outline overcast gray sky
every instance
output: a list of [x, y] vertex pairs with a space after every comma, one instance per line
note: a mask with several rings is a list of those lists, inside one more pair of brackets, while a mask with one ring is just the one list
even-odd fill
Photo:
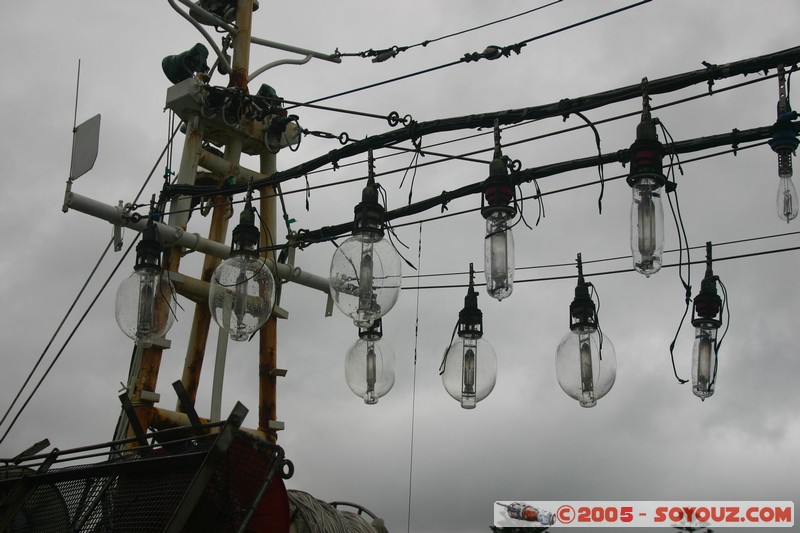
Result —
[[[499, 303], [481, 292], [485, 337], [498, 353], [496, 390], [473, 411], [464, 411], [445, 392], [437, 371], [466, 291], [462, 288], [415, 290], [417, 279], [407, 278], [397, 306], [384, 319], [385, 340], [397, 354], [396, 385], [376, 406], [366, 406], [344, 382], [344, 357], [358, 332], [343, 314], [324, 318], [325, 295], [304, 287], [286, 286], [281, 304], [291, 315], [279, 324], [279, 365], [289, 370], [279, 389], [278, 416], [287, 426], [278, 438], [297, 471], [287, 485], [324, 499], [357, 501], [386, 519], [389, 530], [424, 532], [488, 531], [496, 500], [798, 500], [800, 429], [795, 379], [800, 374], [797, 273], [798, 251], [716, 263], [730, 296], [731, 327], [721, 349], [716, 394], [703, 403], [673, 377], [668, 348], [683, 312], [683, 290], [674, 267], [646, 279], [634, 272], [590, 278], [600, 293], [603, 330], [616, 346], [618, 369], [615, 387], [592, 409], [583, 409], [559, 389], [554, 370], [555, 350], [567, 327], [575, 280], [517, 283], [512, 297]], [[100, 152], [95, 168], [75, 184], [75, 191], [110, 204], [132, 200], [167, 140], [168, 118], [163, 109], [168, 82], [160, 68], [161, 57], [187, 49], [202, 37], [165, 2], [8, 2], [0, 25], [6, 41], [0, 99], [4, 167], [1, 258], [0, 407], [4, 413], [111, 236], [110, 225], [75, 212], [60, 212], [70, 156], [77, 62], [82, 59], [78, 122], [102, 113]], [[800, 4], [790, 0], [656, 0], [639, 7], [529, 44], [518, 56], [461, 65], [327, 101], [325, 105], [384, 115], [394, 111], [421, 121], [544, 104], [700, 68], [702, 61], [719, 64], [796, 47]], [[113, 316], [113, 293], [134, 265], [131, 256], [108, 286], [1, 447], [0, 456], [11, 456], [44, 437], [61, 449], [110, 440], [119, 411], [117, 392], [127, 375], [132, 344], [118, 329]], [[413, 44], [511, 15], [545, 3], [501, 1], [262, 1], [252, 26], [256, 36], [323, 52], [350, 52]], [[491, 45], [510, 45], [634, 2], [565, 0], [534, 14], [408, 51], [385, 63], [346, 57], [340, 65], [314, 60], [303, 66], [280, 66], [257, 78], [250, 89], [267, 82], [288, 100], [306, 101], [456, 60]], [[690, 244], [719, 243], [798, 231], [776, 217], [777, 157], [767, 146], [685, 165], [677, 190]], [[545, 196], [546, 216], [535, 229], [515, 227], [517, 267], [571, 263], [580, 251], [585, 261], [629, 255], [630, 188], [619, 179], [606, 184], [602, 215], [597, 212], [598, 186]], [[778, 82], [770, 80], [655, 112], [677, 141], [774, 123]], [[475, 213], [422, 224], [420, 274], [464, 272], [471, 261], [482, 270], [484, 220]], [[312, 190], [307, 211], [303, 192], [285, 196], [296, 230], [350, 221], [362, 183]], [[504, 149], [527, 168], [596, 154], [591, 131], [585, 129]], [[230, 344], [223, 413], [239, 400], [251, 409], [246, 425], [257, 425], [256, 343]], [[453, 161], [418, 169], [412, 194], [415, 201], [484, 178], [487, 165]], [[301, 108], [294, 110], [304, 128], [363, 138], [389, 130], [386, 121]], [[170, 383], [179, 378], [194, 304], [182, 299], [184, 309], [171, 333], [159, 380], [162, 407], [175, 407]], [[634, 138], [637, 117], [599, 126], [604, 153], [629, 147]], [[285, 169], [339, 147], [336, 141], [305, 138], [298, 152], [281, 151], [277, 168]], [[717, 247], [718, 258], [795, 246], [797, 235]], [[297, 253], [298, 267], [326, 276], [334, 246], [319, 244]], [[512, 142], [583, 122], [554, 118], [504, 132], [503, 142]], [[398, 172], [382, 178], [390, 210], [408, 203], [409, 182]], [[688, 379], [694, 330], [686, 323], [675, 348], [677, 373]], [[596, 180], [596, 168], [542, 179], [542, 192]], [[365, 176], [366, 164], [308, 175], [311, 186]], [[397, 229], [409, 259], [417, 264], [419, 225]], [[437, 148], [452, 155], [491, 146], [491, 135]], [[585, 113], [593, 121], [641, 109], [639, 100]], [[517, 270], [518, 280], [575, 274], [571, 267]], [[89, 300], [84, 299], [44, 360], [48, 365]], [[251, 67], [293, 55], [255, 47]], [[410, 165], [410, 153], [378, 161], [378, 173]], [[209, 413], [210, 362], [197, 401], [201, 416]], [[708, 90], [703, 86], [652, 98], [655, 106]], [[108, 257], [87, 292], [93, 295], [119, 258]], [[586, 266], [586, 273], [630, 268], [629, 259]], [[665, 208], [665, 249], [677, 248], [677, 231]], [[421, 286], [466, 283], [463, 276], [422, 278]], [[475, 196], [448, 205], [451, 212], [479, 206]], [[162, 164], [146, 190], [145, 199], [159, 190]], [[472, 132], [423, 137], [424, 146]], [[196, 213], [191, 230], [204, 234], [208, 223]], [[183, 261], [188, 275], [200, 275], [197, 259]], [[699, 265], [692, 269], [695, 294], [704, 270]], [[607, 165], [606, 178], [627, 172], [619, 165]], [[536, 205], [525, 203], [528, 222], [536, 221]], [[285, 184], [285, 191], [303, 190], [303, 179]], [[172, 167], [177, 169], [182, 139], [177, 139]], [[744, 80], [738, 78], [714, 85], [718, 89]]]

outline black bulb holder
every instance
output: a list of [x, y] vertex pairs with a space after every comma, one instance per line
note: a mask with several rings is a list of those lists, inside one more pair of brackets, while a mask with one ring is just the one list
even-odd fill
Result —
[[465, 297], [463, 309], [459, 312], [459, 316], [457, 326], [457, 333], [459, 337], [478, 338], [482, 337], [483, 333], [482, 328], [482, 312], [478, 307], [477, 299], [478, 295], [474, 287], [474, 268], [472, 263], [470, 263], [470, 279], [468, 291]]
[[136, 251], [136, 262], [134, 268], [137, 271], [144, 268], [161, 268], [161, 260], [162, 246], [157, 237], [157, 231], [155, 225], [150, 221], [143, 231], [141, 241], [137, 244]]
[[239, 223], [232, 232], [231, 255], [236, 255], [234, 254], [257, 256], [258, 254], [257, 248], [259, 243], [260, 235], [259, 230], [255, 224], [255, 209], [250, 205], [248, 200], [248, 203], [240, 215], [240, 219]]
[[375, 182], [373, 176], [370, 176], [366, 185], [362, 191], [362, 201], [354, 207], [354, 226], [353, 235], [371, 233], [383, 237], [384, 233], [382, 226], [383, 225], [385, 210], [379, 201], [379, 195], [378, 186]]
[[575, 290], [575, 295], [573, 300], [570, 305], [570, 330], [574, 331], [581, 329], [592, 328], [596, 329], [597, 325], [596, 316], [596, 307], [590, 292], [591, 283], [586, 283], [583, 275], [581, 254], [577, 254], [578, 281]]
[[489, 176], [485, 181], [483, 185], [483, 190], [481, 210], [481, 215], [487, 220], [493, 213], [502, 212], [507, 214], [509, 219], [513, 218], [517, 212], [515, 198], [515, 187], [508, 172], [508, 159], [501, 154], [499, 150], [496, 150], [494, 158], [490, 164], [490, 169]]
[[630, 173], [626, 180], [629, 186], [633, 187], [642, 179], [648, 178], [657, 181], [660, 187], [667, 183], [663, 170], [662, 160], [664, 153], [664, 148], [658, 138], [655, 120], [651, 118], [649, 110], [644, 110], [641, 121], [637, 127], [636, 139], [629, 149], [630, 155]]
[[703, 327], [717, 329], [721, 326], [721, 322], [717, 317], [721, 311], [722, 301], [717, 291], [717, 284], [719, 277], [714, 275], [712, 267], [712, 246], [711, 242], [706, 242], [706, 249], [707, 254], [706, 263], [706, 270], [704, 278], [701, 283], [701, 288], [694, 300], [692, 323], [693, 327]]
[[779, 113], [777, 120], [772, 127], [771, 136], [769, 144], [773, 151], [777, 153], [794, 152], [800, 143], [798, 140], [796, 129], [792, 121], [798, 118], [798, 113], [790, 110], [783, 113]]

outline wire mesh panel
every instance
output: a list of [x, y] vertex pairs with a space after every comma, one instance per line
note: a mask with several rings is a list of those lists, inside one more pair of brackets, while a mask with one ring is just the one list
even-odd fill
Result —
[[[77, 531], [99, 533], [134, 532], [158, 532], [177, 528], [187, 532], [206, 531], [222, 532], [237, 531], [251, 515], [270, 480], [282, 464], [283, 452], [280, 447], [264, 443], [239, 431], [224, 450], [209, 439], [191, 440], [182, 446], [158, 447], [143, 455], [130, 455], [92, 464], [51, 469], [43, 474], [29, 468], [14, 467], [0, 469], [0, 520], [5, 513], [14, 512], [5, 519], [5, 533], [57, 533]], [[183, 510], [189, 517], [184, 525], [175, 519]], [[14, 502], [18, 498], [22, 502], [18, 509]]]

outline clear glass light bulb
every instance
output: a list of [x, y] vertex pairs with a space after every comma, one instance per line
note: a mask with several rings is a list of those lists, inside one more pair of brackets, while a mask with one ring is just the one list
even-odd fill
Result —
[[220, 264], [214, 272], [210, 284], [208, 305], [215, 322], [229, 334], [230, 338], [236, 341], [245, 341], [261, 328], [270, 316], [275, 301], [275, 283], [273, 275], [265, 262], [254, 254], [234, 252], [229, 258]]
[[136, 269], [120, 286], [117, 292], [115, 304], [115, 317], [120, 328], [128, 337], [139, 343], [150, 343], [164, 336], [174, 323], [174, 311], [176, 307], [174, 292], [167, 274], [157, 267], [144, 266]]
[[496, 384], [497, 360], [495, 352], [491, 345], [483, 338], [469, 336], [464, 338], [458, 337], [449, 347], [445, 361], [445, 370], [442, 375], [443, 385], [450, 396], [459, 402], [464, 409], [472, 409], [490, 394]]
[[779, 171], [779, 184], [777, 196], [777, 213], [779, 218], [786, 221], [787, 223], [797, 217], [799, 205], [797, 191], [792, 180], [793, 171], [792, 166], [792, 155], [790, 151], [786, 150], [782, 150], [778, 155]]
[[631, 246], [634, 269], [648, 277], [661, 269], [662, 262], [664, 230], [663, 225], [663, 209], [660, 192], [661, 182], [647, 177], [638, 179], [632, 187], [633, 200], [631, 211]]
[[486, 288], [489, 295], [497, 300], [501, 300], [509, 296], [513, 290], [514, 264], [514, 244], [512, 232], [508, 226], [509, 214], [502, 211], [496, 211], [486, 218], [486, 235], [484, 244]]
[[338, 308], [353, 320], [358, 327], [367, 328], [377, 319], [386, 314], [396, 303], [400, 291], [401, 281], [401, 265], [400, 256], [391, 244], [377, 233], [363, 232], [350, 237], [339, 246], [334, 254], [331, 262], [329, 282], [331, 294]]
[[710, 324], [696, 326], [695, 341], [693, 348], [692, 363], [692, 388], [694, 394], [704, 400], [704, 399], [713, 395], [715, 383], [717, 362], [716, 343], [717, 328]]
[[345, 379], [352, 392], [364, 399], [365, 403], [370, 405], [374, 404], [391, 390], [395, 381], [395, 356], [393, 350], [377, 336], [369, 336], [366, 338], [357, 340], [347, 353], [345, 360]]
[[603, 336], [602, 354], [599, 345], [599, 335], [594, 325], [572, 329], [562, 340], [556, 352], [556, 373], [559, 384], [566, 394], [579, 401], [582, 407], [592, 407], [596, 405], [597, 401], [608, 393], [613, 386], [616, 378], [616, 357], [613, 345], [607, 336]]

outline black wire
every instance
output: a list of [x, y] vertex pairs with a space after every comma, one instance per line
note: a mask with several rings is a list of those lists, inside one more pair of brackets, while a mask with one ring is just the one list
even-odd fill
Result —
[[[599, 214], [602, 214], [602, 202], [604, 191], [604, 169], [602, 159], [601, 141], [599, 133], [596, 127], [585, 115], [580, 112], [573, 113], [583, 120], [592, 130], [594, 134], [598, 155], [598, 171], [600, 187], [600, 194], [598, 198], [598, 208]], [[568, 118], [566, 116], [564, 120]], [[538, 191], [538, 184], [537, 189]]]
[[[692, 294], [691, 279], [691, 268], [687, 265], [691, 265], [690, 249], [687, 235], [680, 208], [675, 177], [675, 166], [683, 174], [679, 157], [674, 150], [674, 140], [662, 121], [657, 121], [670, 148], [668, 172], [666, 188], [671, 186], [671, 190], [667, 189], [666, 194], [678, 235], [679, 253], [679, 260], [678, 273], [679, 279], [684, 289], [685, 308], [674, 337], [669, 346], [670, 359], [675, 377], [681, 385], [689, 381], [679, 377], [675, 363], [674, 348], [691, 305]], [[684, 247], [687, 257], [686, 277], [684, 280], [682, 264]], [[673, 195], [675, 200], [673, 205]]]
[[[754, 257], [784, 253], [800, 250], [800, 246], [767, 250], [736, 255], [720, 258], [714, 258], [714, 262], [730, 261]], [[514, 280], [514, 284], [555, 281], [576, 279], [577, 275], [564, 275], [525, 279], [521, 280]], [[454, 289], [462, 289], [470, 286], [466, 284], [452, 284], [450, 285], [431, 285], [419, 287], [407, 286], [401, 287], [402, 290]], [[584, 277], [624, 274], [637, 272], [632, 267], [621, 269], [597, 272], [590, 274], [585, 274]], [[667, 268], [672, 268], [682, 266], [678, 263], [662, 265], [662, 269]], [[691, 264], [704, 264], [705, 260], [691, 262]], [[485, 283], [477, 283], [476, 281], [475, 286], [485, 286]]]

